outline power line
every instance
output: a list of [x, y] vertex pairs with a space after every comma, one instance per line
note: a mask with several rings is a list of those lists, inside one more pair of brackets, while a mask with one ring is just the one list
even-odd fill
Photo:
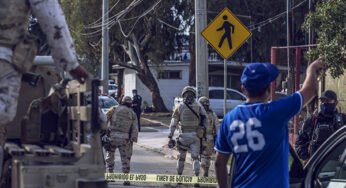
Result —
[[[268, 24], [270, 24], [274, 21], [280, 18], [285, 15], [286, 15], [287, 11], [285, 11], [272, 17], [258, 23], [253, 24], [252, 23], [252, 27], [251, 26], [247, 26], [251, 28], [253, 28], [249, 30], [255, 30], [264, 26]], [[308, 1], [306, 0], [305, 0], [301, 2], [300, 3], [293, 7], [292, 6], [292, 10], [297, 8], [301, 6], [304, 3]], [[255, 26], [256, 25], [258, 26]]]
[[[102, 24], [102, 20], [103, 16], [102, 17], [98, 19], [92, 23], [88, 24], [87, 27], [90, 26], [91, 27], [95, 25], [95, 24], [101, 20], [101, 24]], [[116, 6], [120, 1], [121, 0], [119, 0], [105, 13], [108, 14], [116, 7]]]
[[117, 20], [118, 24], [119, 24], [120, 30], [124, 37], [128, 38], [130, 34], [131, 34], [139, 20], [139, 19], [143, 17], [149, 13], [153, 10], [154, 10], [157, 5], [162, 1], [160, 0], [158, 0], [153, 6], [146, 10], [143, 14], [138, 17], [132, 27], [128, 33], [129, 34], [125, 34], [121, 25], [120, 19]]

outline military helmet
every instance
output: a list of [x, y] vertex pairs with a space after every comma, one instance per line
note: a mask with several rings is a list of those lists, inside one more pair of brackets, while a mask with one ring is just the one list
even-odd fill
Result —
[[124, 96], [122, 99], [122, 103], [125, 103], [123, 104], [128, 103], [132, 103], [132, 100], [130, 96]]
[[186, 92], [191, 91], [195, 96], [196, 94], [196, 92], [194, 88], [190, 86], [185, 86], [187, 87], [184, 87], [181, 93], [181, 97], [183, 97], [183, 96]]
[[207, 97], [203, 96], [199, 98], [198, 101], [200, 104], [205, 105], [209, 105], [209, 99]]

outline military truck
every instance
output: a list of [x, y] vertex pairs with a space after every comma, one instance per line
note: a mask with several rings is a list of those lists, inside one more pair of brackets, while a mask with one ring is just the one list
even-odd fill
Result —
[[107, 187], [107, 183], [104, 177], [105, 168], [100, 137], [100, 131], [102, 128], [102, 124], [99, 119], [98, 98], [98, 90], [99, 80], [87, 80], [83, 85], [76, 81], [67, 79], [58, 74], [55, 68], [52, 64], [53, 60], [48, 56], [46, 57], [37, 57], [30, 73], [24, 75], [20, 92], [20, 97], [18, 103], [18, 110], [14, 121], [7, 125], [8, 139], [5, 145], [5, 158], [2, 172], [1, 187], [24, 188], [24, 187], [75, 188]]

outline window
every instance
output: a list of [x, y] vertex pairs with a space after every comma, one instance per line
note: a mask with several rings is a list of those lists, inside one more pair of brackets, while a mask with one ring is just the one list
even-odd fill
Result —
[[212, 99], [224, 99], [224, 95], [223, 90], [210, 90], [209, 93], [209, 98]]
[[103, 99], [99, 99], [99, 107], [102, 108], [109, 108], [113, 106], [119, 105], [117, 101], [115, 99], [109, 98], [105, 98]]
[[109, 90], [116, 90], [117, 88], [117, 86], [113, 85], [109, 85]]
[[161, 72], [159, 72], [158, 80], [159, 79], [182, 79], [181, 71], [179, 70], [165, 70]]
[[[212, 99], [224, 99], [224, 90], [210, 90], [209, 93], [209, 98]], [[245, 100], [245, 98], [241, 95], [233, 91], [229, 91], [228, 89], [227, 94], [227, 100]]]
[[320, 164], [315, 173], [313, 180], [314, 187], [320, 187], [324, 188], [330, 186], [338, 181], [338, 179], [344, 180], [344, 175], [346, 170], [345, 167], [345, 163], [346, 162], [342, 161], [343, 153], [345, 153], [346, 142], [344, 139], [344, 141], [331, 151], [323, 160]]
[[227, 99], [236, 100], [244, 100], [244, 97], [237, 93], [233, 91], [227, 91]]

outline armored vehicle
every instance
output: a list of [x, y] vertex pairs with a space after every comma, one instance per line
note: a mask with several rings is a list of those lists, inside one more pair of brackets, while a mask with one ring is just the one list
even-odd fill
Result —
[[81, 84], [75, 80], [64, 79], [58, 74], [53, 66], [51, 57], [37, 57], [30, 73], [24, 75], [18, 103], [18, 109], [16, 117], [14, 121], [7, 125], [8, 135], [8, 139], [5, 145], [5, 156], [2, 173], [1, 187], [23, 188], [27, 187], [72, 188], [107, 187], [107, 183], [104, 178], [104, 160], [102, 156], [102, 148], [100, 138], [100, 131], [102, 128], [102, 124], [98, 116], [100, 112], [98, 105], [98, 90], [99, 80], [86, 80], [84, 84]]

